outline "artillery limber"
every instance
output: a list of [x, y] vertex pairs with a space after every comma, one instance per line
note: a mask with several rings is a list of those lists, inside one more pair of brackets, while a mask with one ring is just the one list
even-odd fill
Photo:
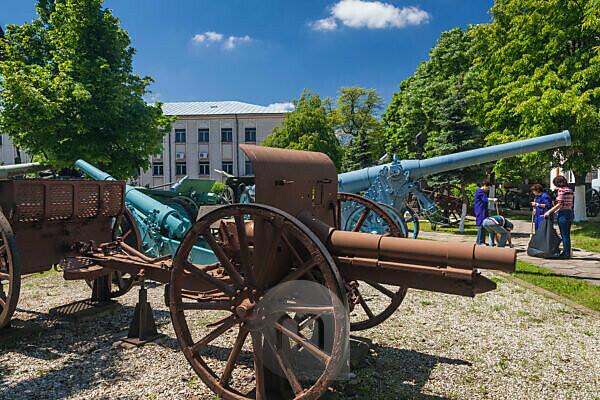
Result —
[[[42, 246], [53, 251], [45, 265], [61, 262], [67, 278], [109, 282], [115, 273], [128, 274], [141, 281], [150, 280], [166, 283], [167, 300], [173, 324], [182, 352], [204, 383], [223, 399], [317, 399], [335, 379], [346, 375], [349, 329], [365, 329], [381, 323], [399, 306], [408, 287], [471, 297], [495, 289], [494, 282], [480, 274], [479, 268], [514, 271], [516, 251], [463, 244], [435, 243], [359, 232], [365, 217], [360, 214], [351, 232], [339, 230], [342, 213], [337, 191], [337, 177], [334, 163], [324, 154], [241, 145], [256, 171], [255, 204], [229, 204], [213, 211], [191, 224], [182, 236], [175, 256], [148, 257], [130, 242], [136, 218], [128, 217], [128, 224], [114, 225], [126, 216], [125, 197], [133, 192], [120, 181], [88, 182], [46, 182], [42, 184], [44, 196], [36, 199], [38, 220], [26, 222], [40, 226], [34, 242], [20, 244], [19, 211], [20, 196], [13, 197], [3, 208], [7, 214], [4, 225], [16, 228], [5, 236], [6, 247], [16, 260], [26, 247]], [[377, 291], [389, 302], [382, 312], [371, 310], [363, 294], [365, 287]], [[54, 186], [72, 187], [72, 196], [62, 196], [60, 201], [51, 201]], [[352, 200], [367, 204], [383, 218], [389, 218], [380, 206], [355, 195]], [[136, 309], [137, 321], [148, 317], [144, 296], [140, 295], [140, 303]], [[361, 306], [365, 311], [363, 320], [350, 321], [347, 313]], [[196, 257], [195, 248], [208, 248], [213, 259]], [[94, 185], [96, 195], [86, 197], [81, 195], [84, 185]], [[55, 202], [68, 211], [60, 213], [47, 212]], [[169, 226], [168, 217], [168, 213], [157, 219]], [[244, 374], [253, 374], [254, 380], [239, 378]], [[52, 224], [59, 226], [70, 234], [54, 229]], [[215, 359], [216, 348], [222, 357]]]
[[[425, 217], [434, 224], [442, 224], [448, 222], [443, 212], [430, 197], [420, 189], [419, 179], [436, 174], [491, 162], [501, 159], [538, 151], [542, 151], [572, 144], [569, 131], [564, 131], [559, 133], [534, 138], [421, 160], [400, 160], [396, 158], [390, 163], [339, 174], [339, 188], [340, 192], [364, 193], [364, 196], [378, 203], [396, 221], [406, 235], [417, 238], [419, 230], [419, 216]], [[358, 212], [354, 205], [348, 203], [343, 211], [344, 215], [352, 216]], [[373, 230], [382, 232], [382, 228], [377, 226], [377, 221], [370, 218], [364, 223]], [[414, 207], [408, 206], [411, 200], [415, 200], [418, 204]]]

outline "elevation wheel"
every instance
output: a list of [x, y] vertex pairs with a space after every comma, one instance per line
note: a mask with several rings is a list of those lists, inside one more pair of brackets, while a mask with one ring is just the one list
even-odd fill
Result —
[[[170, 284], [170, 310], [175, 332], [183, 353], [203, 382], [221, 398], [229, 400], [302, 399], [318, 399], [345, 364], [348, 335], [347, 309], [342, 281], [333, 259], [324, 246], [308, 228], [291, 215], [272, 207], [255, 204], [235, 204], [214, 210], [197, 221], [185, 236], [175, 256]], [[191, 248], [201, 239], [215, 252], [218, 262], [209, 266], [190, 262]], [[324, 290], [325, 296], [313, 296], [310, 304], [297, 298], [299, 291], [285, 286], [290, 285], [313, 284]], [[303, 364], [294, 362], [299, 353], [312, 360], [311, 374], [307, 374]], [[250, 381], [242, 375], [254, 374], [254, 380]], [[274, 307], [278, 317], [272, 318]]]
[[20, 293], [21, 275], [21, 269], [17, 246], [15, 237], [8, 221], [0, 211], [0, 329], [8, 326], [16, 308]]

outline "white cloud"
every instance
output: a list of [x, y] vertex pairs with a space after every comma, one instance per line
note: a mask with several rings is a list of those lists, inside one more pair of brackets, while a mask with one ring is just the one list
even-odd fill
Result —
[[313, 21], [310, 25], [314, 30], [321, 31], [328, 31], [337, 29], [337, 24], [336, 20], [332, 17], [328, 17], [328, 18], [321, 19], [316, 21]]
[[418, 25], [429, 22], [431, 16], [429, 13], [417, 7], [397, 7], [392, 4], [377, 1], [355, 0], [340, 0], [331, 7], [331, 15], [327, 18], [315, 21], [311, 23], [311, 27], [316, 30], [332, 30], [337, 28], [338, 23], [351, 28], [366, 28], [373, 29], [396, 28], [401, 28], [412, 25]]
[[208, 40], [211, 41], [218, 42], [223, 40], [224, 35], [216, 32], [210, 31], [208, 32], [205, 33], [205, 34]]
[[277, 113], [286, 112], [290, 112], [294, 110], [295, 108], [294, 104], [290, 102], [281, 102], [279, 103], [273, 103], [268, 105], [267, 108], [269, 108], [272, 112]]
[[208, 46], [214, 43], [221, 44], [224, 49], [230, 50], [235, 48], [240, 44], [244, 43], [248, 43], [252, 41], [251, 37], [247, 35], [243, 36], [226, 36], [220, 33], [212, 31], [209, 31], [204, 33], [194, 35], [191, 41], [195, 44], [203, 44]]
[[229, 49], [227, 50], [233, 49], [238, 45], [243, 43], [247, 43], [251, 41], [251, 38], [247, 35], [240, 37], [233, 36], [229, 36], [225, 41], [223, 45], [225, 49]]

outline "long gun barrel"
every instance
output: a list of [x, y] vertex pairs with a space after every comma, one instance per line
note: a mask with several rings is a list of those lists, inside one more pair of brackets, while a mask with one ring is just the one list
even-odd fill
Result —
[[[400, 160], [400, 166], [407, 178], [415, 180], [427, 176], [494, 161], [501, 159], [538, 151], [542, 151], [559, 147], [571, 145], [571, 136], [567, 130], [559, 133], [503, 144], [446, 155], [423, 160]], [[355, 193], [367, 190], [375, 182], [381, 170], [392, 167], [393, 163], [375, 166], [344, 173], [338, 175], [339, 190], [347, 192]]]
[[40, 171], [48, 168], [49, 167], [37, 162], [32, 163], [26, 163], [22, 164], [8, 165], [0, 166], [0, 179], [8, 179], [8, 178], [28, 173]]
[[[178, 214], [176, 210], [159, 202], [126, 184], [126, 201], [146, 216], [152, 215], [152, 213], [158, 212], [157, 221], [159, 225], [169, 231], [169, 236], [174, 239], [181, 239], [185, 234], [191, 225], [190, 221], [186, 218]], [[89, 176], [96, 180], [116, 180], [111, 175], [99, 169], [83, 160], [79, 160], [74, 164]]]

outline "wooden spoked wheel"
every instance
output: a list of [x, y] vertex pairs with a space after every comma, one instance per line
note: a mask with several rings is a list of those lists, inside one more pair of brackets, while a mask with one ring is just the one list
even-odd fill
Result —
[[[303, 399], [318, 399], [343, 367], [349, 332], [346, 303], [342, 281], [334, 261], [324, 246], [308, 228], [289, 214], [268, 206], [256, 204], [235, 204], [217, 209], [207, 214], [194, 224], [183, 240], [176, 254], [171, 279], [169, 304], [173, 325], [182, 351], [203, 382], [222, 398], [228, 400]], [[320, 297], [309, 305], [294, 299], [294, 290], [285, 290], [286, 301], [275, 320], [265, 313], [265, 302], [273, 292], [276, 299], [281, 297], [277, 290], [288, 283], [319, 282], [319, 287], [326, 288], [327, 298]], [[209, 265], [194, 264], [190, 260], [191, 248], [199, 241], [204, 241], [214, 252], [219, 262]], [[305, 376], [299, 365], [290, 361], [290, 352], [294, 350], [308, 356], [319, 366], [318, 372], [309, 377]], [[316, 332], [318, 327], [328, 326], [325, 332]], [[315, 343], [315, 338], [324, 335], [328, 337]], [[248, 380], [247, 375], [254, 375], [254, 380]]]
[[[141, 234], [135, 221], [133, 216], [129, 210], [125, 209], [123, 213], [117, 217], [113, 226], [112, 236], [113, 240], [121, 239], [124, 242], [137, 250], [142, 251], [143, 245]], [[135, 276], [130, 273], [117, 271], [113, 271], [110, 276], [111, 287], [110, 290], [110, 298], [116, 298], [124, 295], [132, 288], [135, 281]], [[93, 280], [85, 280], [91, 289], [93, 285]]]
[[21, 271], [16, 242], [15, 237], [9, 224], [4, 215], [0, 213], [0, 329], [8, 326], [16, 308], [20, 293], [21, 275]]
[[[351, 281], [346, 284], [350, 312], [351, 331], [365, 330], [380, 324], [392, 315], [401, 304], [406, 294], [406, 288], [379, 284], [375, 282]], [[397, 214], [386, 211], [382, 206], [371, 200], [359, 195], [348, 193], [338, 193], [337, 199], [336, 216], [335, 220], [337, 229], [361, 232], [366, 226], [365, 222], [370, 220], [371, 224], [376, 223], [381, 225], [380, 229], [384, 231], [386, 235], [398, 237], [406, 237], [405, 231], [398, 220]], [[350, 205], [346, 203], [351, 203], [349, 208], [352, 210], [348, 218], [343, 217], [342, 207]], [[372, 232], [374, 228], [367, 228], [368, 232]]]

